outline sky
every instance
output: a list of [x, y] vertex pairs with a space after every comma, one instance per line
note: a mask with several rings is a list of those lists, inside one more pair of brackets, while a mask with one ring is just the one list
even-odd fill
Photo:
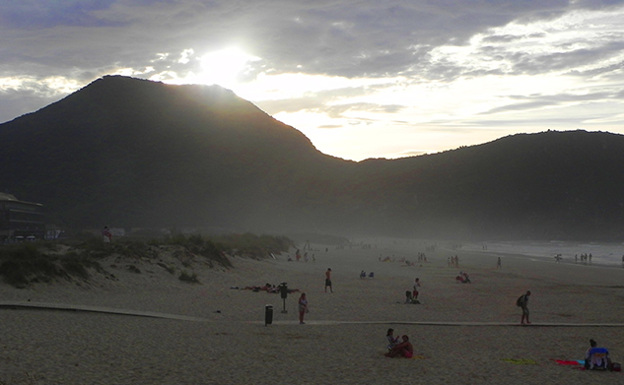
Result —
[[624, 0], [207, 0], [0, 0], [0, 122], [5, 122], [53, 103], [106, 75], [123, 75], [175, 84], [216, 84], [229, 89], [279, 120], [302, 131], [321, 152], [346, 159], [395, 158], [434, 153], [488, 142], [511, 134], [571, 130], [604, 131], [624, 134]]

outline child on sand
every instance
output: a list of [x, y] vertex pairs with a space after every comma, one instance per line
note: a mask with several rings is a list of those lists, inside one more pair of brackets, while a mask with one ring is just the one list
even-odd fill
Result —
[[305, 324], [304, 319], [304, 314], [308, 312], [308, 303], [305, 292], [304, 294], [303, 292], [300, 297], [298, 302], [299, 318], [299, 323], [301, 324]]
[[390, 328], [387, 330], [387, 334], [386, 336], [388, 343], [387, 347], [389, 351], [393, 349], [392, 348], [399, 344], [399, 337], [396, 337], [393, 335], [394, 329]]

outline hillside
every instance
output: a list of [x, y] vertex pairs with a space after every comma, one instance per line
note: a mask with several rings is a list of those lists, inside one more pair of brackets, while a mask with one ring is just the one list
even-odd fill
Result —
[[65, 225], [100, 227], [104, 223], [114, 223], [119, 226], [255, 226], [258, 218], [278, 226], [305, 195], [301, 181], [328, 178], [349, 163], [320, 154], [300, 132], [273, 119], [248, 102], [219, 87], [189, 86], [174, 86], [123, 77], [106, 77], [95, 82], [72, 95], [35, 113], [24, 116], [0, 126], [0, 141], [2, 156], [0, 188], [12, 191], [23, 199], [31, 199], [45, 204], [51, 218]]
[[337, 233], [342, 235], [375, 234], [426, 237], [533, 239], [582, 239], [619, 240], [624, 238], [624, 136], [606, 133], [558, 132], [509, 136], [489, 143], [431, 155], [394, 160], [374, 159], [356, 163], [321, 154], [301, 132], [276, 120], [233, 93], [216, 86], [176, 86], [111, 75], [98, 80], [66, 98], [40, 110], [0, 125], [0, 191], [8, 192], [24, 200], [44, 203], [50, 221], [65, 227], [144, 227], [201, 226], [240, 231]]

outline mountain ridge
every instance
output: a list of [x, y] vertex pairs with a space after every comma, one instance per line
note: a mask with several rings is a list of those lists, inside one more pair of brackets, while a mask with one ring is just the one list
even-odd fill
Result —
[[303, 133], [272, 118], [251, 103], [218, 86], [176, 86], [119, 76], [107, 76], [55, 103], [0, 125], [0, 189], [26, 200], [44, 203], [51, 221], [67, 227], [99, 227], [105, 224], [127, 227], [201, 226], [264, 232], [305, 231], [346, 234], [393, 234], [406, 236], [476, 238], [589, 238], [622, 239], [624, 230], [624, 135], [578, 131], [512, 135], [487, 143], [433, 154], [392, 160], [375, 159], [353, 162], [320, 153]]

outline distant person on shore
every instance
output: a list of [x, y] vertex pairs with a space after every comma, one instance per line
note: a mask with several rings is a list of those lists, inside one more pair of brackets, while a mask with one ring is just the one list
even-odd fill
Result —
[[103, 242], [108, 243], [110, 243], [112, 240], [112, 234], [107, 226], [104, 226], [104, 229], [102, 230]]
[[590, 338], [590, 347], [587, 351], [585, 357], [584, 367], [588, 370], [601, 369], [611, 369], [611, 361], [609, 355], [609, 351], [605, 348], [597, 346], [597, 342]]
[[413, 300], [417, 300], [419, 295], [419, 289], [421, 286], [421, 284], [419, 278], [416, 278], [413, 285], [413, 292], [412, 294]]
[[501, 257], [498, 257], [497, 262], [497, 269], [501, 269], [502, 268], [502, 264]]
[[304, 319], [304, 314], [308, 312], [308, 301], [305, 293], [302, 293], [298, 301], [299, 319], [299, 324], [305, 324]]
[[413, 346], [409, 340], [409, 338], [407, 335], [403, 335], [402, 338], [403, 341], [399, 344], [393, 347], [386, 355], [388, 357], [394, 357], [399, 356], [407, 358], [413, 358]]
[[387, 347], [388, 351], [392, 350], [395, 346], [399, 344], [399, 337], [396, 337], [393, 335], [394, 329], [390, 328], [387, 331], [387, 333], [386, 338], [388, 343]]
[[529, 297], [531, 293], [532, 292], [528, 291], [527, 292], [518, 298], [516, 304], [519, 308], [520, 306], [522, 310], [521, 324], [525, 324], [525, 320], [526, 320], [526, 324], [532, 324], [529, 320], [529, 312], [528, 305]]
[[332, 283], [331, 278], [331, 268], [328, 268], [326, 272], [325, 273], [325, 292], [327, 292], [327, 288], [329, 287], [331, 293], [333, 293]]

